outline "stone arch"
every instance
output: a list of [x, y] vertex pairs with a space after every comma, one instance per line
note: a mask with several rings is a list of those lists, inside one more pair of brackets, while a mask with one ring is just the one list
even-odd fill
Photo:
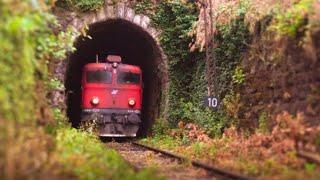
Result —
[[164, 116], [167, 102], [166, 96], [168, 77], [166, 58], [159, 44], [156, 39], [159, 31], [151, 26], [149, 17], [139, 14], [135, 14], [134, 10], [121, 3], [114, 6], [107, 6], [96, 12], [81, 14], [70, 13], [63, 15], [62, 24], [65, 28], [71, 26], [80, 31], [88, 27], [88, 36], [79, 36], [75, 42], [76, 51], [68, 56], [66, 63], [58, 65], [56, 69], [64, 68], [64, 79], [66, 90], [65, 100], [66, 104], [67, 114], [73, 125], [77, 126], [80, 115], [81, 85], [81, 68], [87, 63], [94, 61], [94, 54], [110, 50], [124, 57], [124, 63], [141, 66], [143, 72], [144, 82], [143, 105], [142, 114], [143, 124], [141, 128], [140, 134], [146, 134], [151, 127], [155, 119]]

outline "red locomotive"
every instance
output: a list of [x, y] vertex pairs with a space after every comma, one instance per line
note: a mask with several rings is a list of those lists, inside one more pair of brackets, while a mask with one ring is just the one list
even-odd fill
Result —
[[85, 122], [94, 119], [97, 125], [97, 129], [100, 136], [105, 137], [135, 137], [141, 122], [142, 87], [142, 74], [141, 69], [137, 66], [121, 64], [121, 57], [119, 56], [109, 55], [106, 60], [106, 63], [90, 63], [84, 66], [82, 78], [82, 109], [81, 122]]

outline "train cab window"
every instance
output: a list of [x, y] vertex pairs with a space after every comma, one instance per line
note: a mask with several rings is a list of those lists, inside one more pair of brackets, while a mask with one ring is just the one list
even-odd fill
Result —
[[120, 84], [140, 84], [140, 74], [136, 73], [128, 72], [119, 72], [117, 82]]
[[108, 84], [112, 83], [112, 73], [110, 71], [102, 70], [95, 70], [93, 71], [87, 71], [86, 75], [86, 79], [87, 83], [108, 83]]

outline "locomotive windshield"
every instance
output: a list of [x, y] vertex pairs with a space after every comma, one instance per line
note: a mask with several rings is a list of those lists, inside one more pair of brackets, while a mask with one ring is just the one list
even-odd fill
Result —
[[128, 72], [119, 72], [117, 82], [120, 84], [139, 84], [140, 82], [140, 74], [136, 73]]
[[112, 83], [112, 73], [110, 71], [102, 70], [95, 70], [93, 71], [87, 71], [86, 76], [86, 81], [89, 83]]

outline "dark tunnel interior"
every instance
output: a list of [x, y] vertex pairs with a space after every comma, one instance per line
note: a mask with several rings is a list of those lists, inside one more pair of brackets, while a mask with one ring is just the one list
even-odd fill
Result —
[[154, 39], [143, 28], [128, 21], [119, 19], [96, 23], [90, 26], [88, 34], [90, 37], [86, 37], [80, 36], [75, 43], [76, 51], [69, 56], [65, 80], [65, 84], [67, 97], [67, 115], [73, 126], [77, 127], [79, 124], [81, 113], [81, 76], [84, 65], [88, 63], [95, 62], [96, 54], [98, 54], [100, 61], [105, 59], [107, 55], [112, 54], [122, 56], [122, 63], [127, 64], [140, 66], [142, 70], [144, 87], [143, 89], [142, 122], [138, 135], [146, 135], [151, 127], [155, 119], [160, 114], [161, 91], [164, 75], [160, 73], [161, 71], [162, 56], [161, 51]]

